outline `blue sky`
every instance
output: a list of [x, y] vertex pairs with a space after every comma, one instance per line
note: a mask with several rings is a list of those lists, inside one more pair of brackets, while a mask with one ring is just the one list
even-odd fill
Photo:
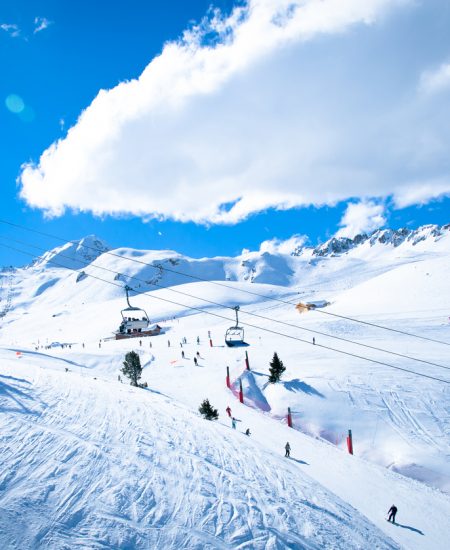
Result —
[[[43, 2], [3, 1], [0, 8], [0, 146], [1, 218], [73, 240], [94, 232], [114, 246], [174, 249], [192, 256], [238, 254], [243, 248], [258, 249], [262, 241], [307, 234], [313, 244], [336, 234], [346, 235], [380, 226], [401, 227], [450, 222], [449, 134], [450, 98], [450, 7], [446, 1], [368, 0], [362, 9], [355, 0], [318, 3], [312, 0], [295, 9], [295, 1], [280, 10], [284, 0], [253, 0], [249, 5], [223, 0], [212, 3], [223, 12], [215, 17], [207, 1], [174, 2], [114, 1]], [[45, 248], [58, 244], [50, 239], [1, 226], [0, 235], [23, 239]], [[0, 265], [23, 264], [23, 256], [0, 247]], [[192, 27], [210, 13], [201, 27]]]

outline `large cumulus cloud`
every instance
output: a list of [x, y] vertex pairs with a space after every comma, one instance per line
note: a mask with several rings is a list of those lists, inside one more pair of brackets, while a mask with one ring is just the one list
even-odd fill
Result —
[[[369, 31], [400, 10], [416, 9], [406, 0], [251, 0], [224, 18], [215, 12], [176, 43], [168, 43], [137, 79], [122, 83], [111, 90], [102, 90], [64, 137], [45, 150], [37, 163], [24, 165], [19, 178], [21, 198], [50, 215], [61, 215], [67, 208], [99, 214], [128, 214], [203, 223], [235, 223], [252, 213], [271, 207], [282, 209], [311, 204], [329, 204], [349, 198], [392, 197], [402, 206], [450, 192], [450, 184], [446, 177], [449, 129], [430, 116], [437, 109], [431, 94], [420, 93], [420, 72], [417, 77], [415, 96], [396, 97], [396, 90], [380, 93], [382, 86], [372, 78], [365, 59], [358, 53], [359, 41], [365, 42], [361, 29]], [[361, 47], [376, 55], [373, 45], [365, 43]], [[440, 101], [449, 103], [446, 95], [440, 93]], [[360, 73], [370, 82], [361, 82]]]

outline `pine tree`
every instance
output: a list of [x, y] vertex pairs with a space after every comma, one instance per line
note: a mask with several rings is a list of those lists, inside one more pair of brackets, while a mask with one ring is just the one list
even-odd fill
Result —
[[120, 370], [124, 375], [130, 379], [130, 384], [133, 386], [139, 386], [138, 380], [141, 378], [142, 368], [139, 355], [136, 352], [132, 351], [125, 354], [125, 360], [123, 363], [124, 367]]
[[205, 419], [210, 420], [217, 420], [219, 416], [218, 411], [218, 410], [212, 407], [208, 399], [205, 399], [201, 404], [199, 408], [199, 412], [203, 415]]
[[283, 364], [283, 363], [279, 358], [277, 353], [275, 352], [272, 360], [270, 363], [269, 374], [270, 372], [269, 379], [269, 383], [274, 383], [279, 382], [283, 373], [286, 369]]

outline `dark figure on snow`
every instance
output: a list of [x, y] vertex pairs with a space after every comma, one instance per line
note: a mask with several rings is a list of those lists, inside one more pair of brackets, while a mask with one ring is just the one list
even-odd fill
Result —
[[197, 343], [199, 346], [200, 343], [200, 339], [198, 335], [197, 337]]
[[248, 427], [245, 432], [245, 435], [250, 436], [251, 434], [250, 430]]
[[232, 419], [232, 429], [236, 429], [236, 420], [233, 416]]
[[230, 406], [227, 406], [226, 411], [229, 417], [231, 417], [231, 410]]
[[185, 357], [185, 353], [183, 350], [181, 353], [183, 360]]
[[200, 357], [200, 353], [198, 350], [196, 354], [198, 358]]
[[195, 356], [194, 359], [194, 363], [196, 367], [198, 364], [197, 358]]
[[392, 519], [392, 523], [395, 523], [395, 519], [397, 511], [397, 507], [394, 505], [392, 505], [388, 512], [388, 521], [391, 521]]
[[170, 340], [168, 340], [168, 347], [170, 347]]
[[313, 344], [314, 346], [315, 344], [315, 338], [314, 336], [312, 340]]
[[289, 442], [287, 442], [285, 446], [285, 457], [290, 457], [290, 452], [291, 448]]

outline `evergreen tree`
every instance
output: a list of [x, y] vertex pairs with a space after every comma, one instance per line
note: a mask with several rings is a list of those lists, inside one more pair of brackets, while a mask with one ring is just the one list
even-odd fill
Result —
[[218, 410], [212, 407], [208, 399], [205, 399], [201, 404], [200, 408], [199, 406], [199, 411], [205, 419], [210, 420], [217, 420], [219, 416], [218, 411]]
[[275, 352], [272, 360], [270, 363], [269, 374], [270, 372], [269, 379], [269, 383], [274, 383], [279, 382], [281, 377], [283, 373], [286, 369], [283, 364], [283, 363], [279, 358], [277, 353]]
[[139, 386], [138, 380], [141, 378], [142, 368], [139, 355], [136, 352], [132, 351], [125, 354], [125, 360], [123, 363], [124, 367], [120, 370], [124, 375], [130, 379], [130, 384], [133, 386]]

